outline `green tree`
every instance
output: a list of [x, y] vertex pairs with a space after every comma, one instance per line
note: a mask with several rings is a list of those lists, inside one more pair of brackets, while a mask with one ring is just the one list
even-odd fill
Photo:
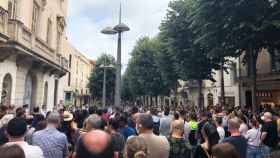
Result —
[[194, 30], [189, 27], [191, 24], [190, 17], [192, 13], [194, 5], [192, 1], [188, 0], [178, 0], [170, 2], [169, 8], [166, 19], [162, 23], [161, 28], [161, 36], [164, 40], [163, 42], [169, 46], [170, 51], [174, 58], [175, 68], [181, 80], [196, 80], [198, 84], [198, 105], [202, 110], [203, 106], [201, 101], [202, 99], [202, 81], [208, 79], [212, 79], [212, 69], [217, 67], [216, 63], [217, 61], [213, 59], [208, 57], [208, 48], [203, 46], [201, 43], [193, 41], [195, 40]]
[[139, 39], [131, 54], [132, 56], [129, 62], [128, 67], [125, 74], [125, 79], [123, 85], [125, 85], [129, 87], [124, 87], [127, 91], [134, 98], [142, 96], [148, 96], [155, 97], [160, 95], [164, 92], [166, 87], [161, 74], [159, 67], [157, 63], [157, 59], [156, 57], [158, 49], [158, 44], [156, 39], [151, 39], [147, 37], [146, 37]]
[[256, 62], [258, 54], [262, 48], [270, 48], [274, 49], [279, 47], [279, 43], [280, 25], [280, 5], [278, 0], [214, 0], [210, 1], [204, 0], [195, 0], [195, 9], [192, 16], [192, 27], [195, 28], [196, 35], [196, 42], [199, 42], [209, 46], [211, 55], [215, 57], [221, 57], [221, 60], [228, 56], [240, 55], [241, 53], [246, 52], [248, 66], [250, 64], [250, 73], [252, 92], [253, 110], [257, 111], [256, 102]]
[[[90, 77], [89, 80], [89, 84], [88, 86], [90, 90], [92, 96], [98, 100], [101, 100], [102, 98], [103, 83], [104, 71], [104, 66], [103, 68], [106, 60], [106, 65], [110, 65], [110, 64], [115, 66], [116, 64], [115, 59], [113, 56], [105, 54], [103, 54], [98, 58], [96, 62], [96, 66], [92, 72]], [[107, 73], [106, 78], [106, 101], [107, 99], [109, 103], [113, 103], [114, 96], [115, 82], [115, 77], [116, 71], [115, 73], [115, 68], [106, 68]]]

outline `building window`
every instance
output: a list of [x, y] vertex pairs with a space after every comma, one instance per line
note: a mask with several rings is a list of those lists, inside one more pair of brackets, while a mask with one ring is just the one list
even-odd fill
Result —
[[32, 22], [32, 31], [33, 33], [37, 33], [38, 29], [37, 31], [38, 26], [39, 16], [39, 5], [34, 1], [33, 5], [33, 9]]
[[69, 68], [71, 68], [72, 64], [72, 55], [70, 53], [69, 58]]
[[51, 45], [52, 33], [52, 22], [49, 18], [48, 20], [47, 27], [47, 42], [50, 46]]
[[16, 18], [16, 14], [17, 8], [16, 10], [17, 7], [16, 0], [10, 0], [8, 3], [8, 13], [9, 19], [15, 19]]
[[71, 84], [71, 73], [69, 71], [68, 80], [68, 85], [70, 88]]

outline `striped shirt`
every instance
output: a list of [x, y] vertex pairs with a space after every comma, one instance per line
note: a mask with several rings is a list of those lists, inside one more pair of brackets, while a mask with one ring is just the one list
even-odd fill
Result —
[[67, 156], [68, 152], [68, 143], [66, 135], [58, 131], [57, 129], [53, 128], [48, 128], [46, 129], [41, 131], [35, 132], [32, 138], [32, 142], [33, 144], [38, 146], [43, 150], [43, 154], [45, 158], [64, 158]]

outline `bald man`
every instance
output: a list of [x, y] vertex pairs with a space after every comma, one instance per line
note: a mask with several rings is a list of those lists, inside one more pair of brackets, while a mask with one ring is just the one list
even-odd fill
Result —
[[75, 158], [117, 158], [114, 153], [113, 149], [110, 134], [109, 136], [106, 132], [99, 130], [94, 130], [92, 131], [87, 133], [80, 138], [77, 144], [77, 146]]
[[269, 112], [265, 112], [263, 116], [261, 118], [264, 122], [264, 123], [262, 127], [262, 134], [261, 138], [264, 145], [266, 145], [269, 149], [267, 150], [275, 150], [277, 148], [278, 138], [277, 123], [273, 118], [272, 114]]

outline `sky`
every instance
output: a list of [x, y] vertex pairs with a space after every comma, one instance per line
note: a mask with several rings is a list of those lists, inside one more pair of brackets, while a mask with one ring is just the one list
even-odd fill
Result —
[[[117, 35], [105, 35], [100, 32], [102, 29], [108, 26], [114, 26], [118, 24], [119, 10], [119, 5], [121, 0], [69, 0], [69, 14], [67, 20], [68, 21], [67, 28], [67, 34], [68, 38], [74, 47], [75, 47], [89, 58], [95, 60], [102, 54], [105, 53], [110, 54], [116, 57], [117, 51]], [[131, 53], [138, 39], [145, 36], [154, 37], [159, 31], [159, 27], [166, 14], [168, 6], [169, 0], [122, 0], [123, 16], [122, 21], [129, 26], [131, 30], [123, 34], [122, 53], [122, 62], [124, 69], [128, 63]]]

